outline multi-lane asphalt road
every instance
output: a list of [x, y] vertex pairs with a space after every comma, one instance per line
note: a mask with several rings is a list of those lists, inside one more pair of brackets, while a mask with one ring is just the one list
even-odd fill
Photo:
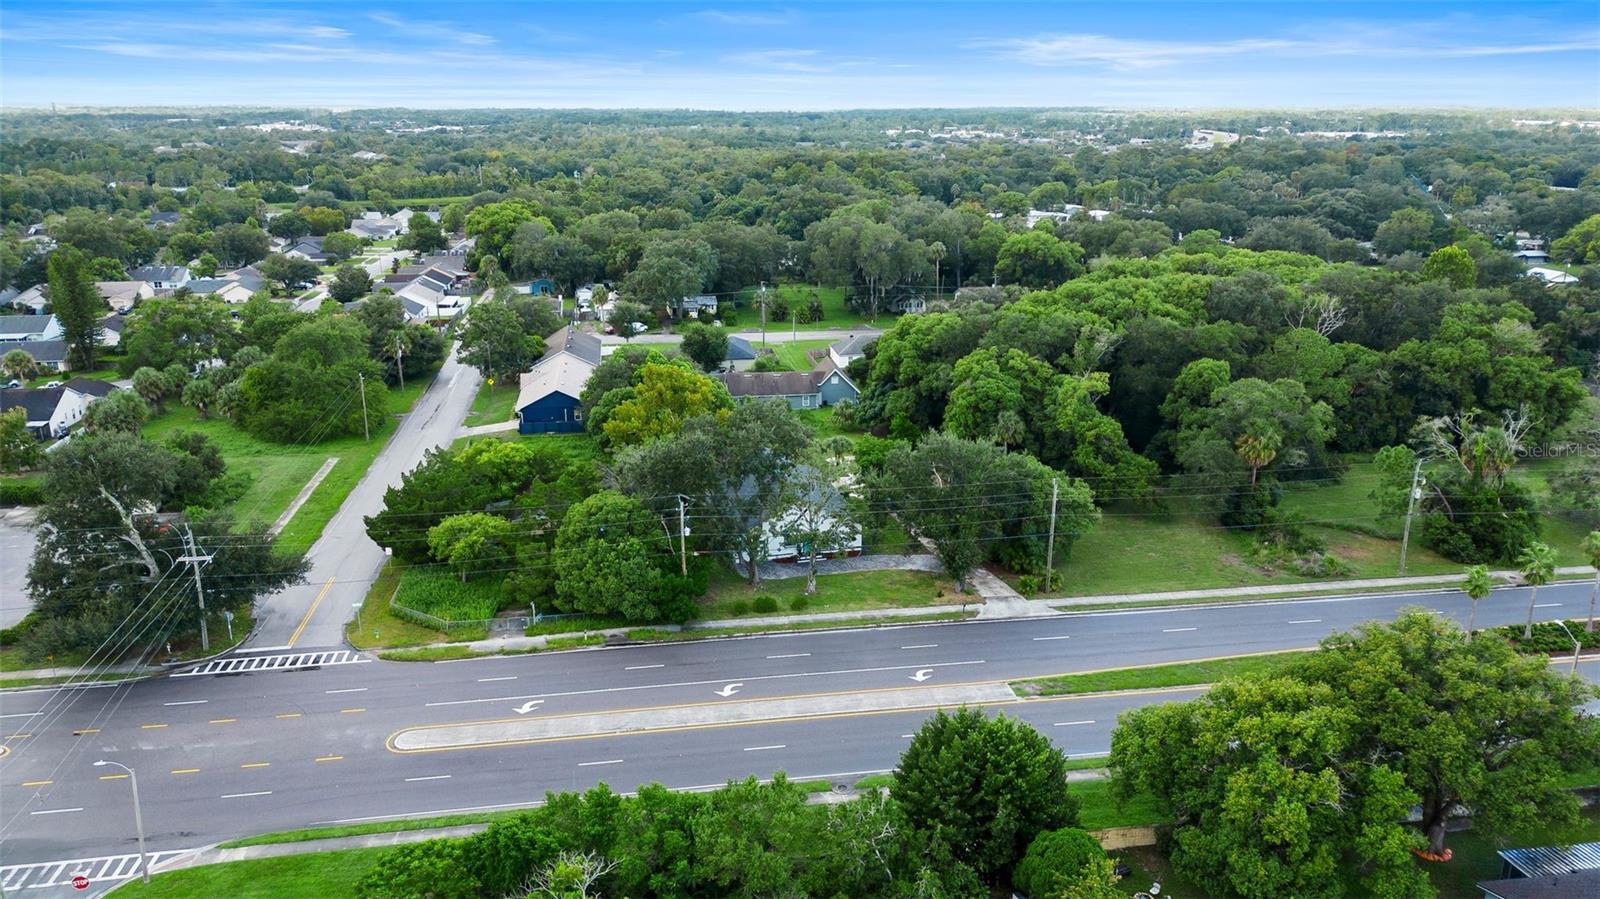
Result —
[[[899, 626], [431, 663], [340, 661], [315, 670], [167, 677], [127, 686], [5, 694], [0, 727], [7, 753], [0, 761], [0, 822], [4, 865], [133, 852], [128, 783], [92, 762], [106, 757], [138, 770], [151, 850], [185, 849], [251, 833], [318, 824], [530, 804], [548, 790], [582, 789], [602, 780], [624, 790], [649, 781], [690, 788], [777, 771], [844, 782], [892, 768], [907, 737], [934, 706], [977, 694], [980, 704], [1028, 719], [1074, 756], [1105, 753], [1117, 714], [1136, 705], [1191, 698], [1198, 690], [1040, 700], [1011, 698], [1002, 683], [1014, 678], [1311, 646], [1328, 633], [1422, 604], [1464, 620], [1468, 602], [1454, 591], [1202, 607], [1091, 612], [1034, 619]], [[490, 721], [465, 733], [498, 735], [485, 744], [416, 752], [418, 728]], [[1537, 617], [1577, 616], [1587, 604], [1589, 584], [1549, 585], [1540, 591]], [[1526, 590], [1499, 589], [1480, 607], [1479, 624], [1517, 623], [1526, 612]], [[783, 708], [783, 719], [724, 721], [733, 708], [750, 708]], [[563, 721], [612, 721], [598, 733], [579, 735]], [[553, 736], [504, 740], [535, 720]], [[1600, 676], [1600, 664], [1586, 662], [1585, 675]], [[861, 711], [862, 696], [882, 703]]]

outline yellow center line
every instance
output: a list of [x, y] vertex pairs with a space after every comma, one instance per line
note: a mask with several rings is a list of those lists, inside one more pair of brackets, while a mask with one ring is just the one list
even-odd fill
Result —
[[330, 762], [342, 760], [345, 758], [341, 755], [330, 755], [326, 756], [315, 758], [315, 762]]
[[22, 787], [31, 787], [44, 786], [53, 784], [53, 780], [37, 780], [33, 781], [26, 781], [21, 784]]
[[33, 735], [30, 733], [15, 733], [5, 738], [6, 740], [10, 740], [30, 738]]
[[302, 717], [302, 713], [287, 713], [283, 714], [279, 714], [275, 715], [275, 718], [280, 719], [293, 719]]
[[342, 714], [352, 714], [365, 712], [367, 708], [349, 708], [340, 710]]
[[298, 640], [309, 623], [320, 604], [333, 585], [335, 577], [330, 575], [310, 607], [287, 642], [287, 646], [292, 648]]
[[171, 774], [176, 775], [185, 775], [197, 773], [201, 770], [197, 768], [187, 768], [183, 769], [172, 769]]
[[130, 775], [123, 773], [101, 775], [98, 779], [103, 781], [121, 779], [127, 779]]
[[246, 763], [239, 766], [243, 769], [264, 768], [270, 766], [270, 763], [266, 762], [258, 762], [254, 763]]
[[219, 724], [236, 723], [239, 719], [230, 717], [226, 718], [211, 719], [208, 723], [213, 724]]
[[141, 729], [160, 729], [167, 728], [169, 725], [165, 723], [160, 723], [156, 724], [147, 724], [141, 725]]
[[87, 728], [85, 729], [77, 729], [73, 731], [73, 736], [78, 736], [90, 734], [95, 734], [100, 732], [100, 728]]

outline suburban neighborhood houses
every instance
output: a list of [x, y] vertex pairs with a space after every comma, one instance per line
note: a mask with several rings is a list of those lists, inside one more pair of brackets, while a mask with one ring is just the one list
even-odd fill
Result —
[[939, 2], [306, 4], [7, 0], [0, 49], [0, 896], [139, 899], [1600, 899], [1600, 83], [1594, 79], [1600, 7], [1566, 0], [1508, 10], [1453, 0], [1275, 4]]

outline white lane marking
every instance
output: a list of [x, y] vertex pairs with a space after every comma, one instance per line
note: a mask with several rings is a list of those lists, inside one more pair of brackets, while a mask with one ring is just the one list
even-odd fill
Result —
[[348, 688], [329, 690], [324, 691], [325, 695], [341, 694], [359, 692], [364, 692], [369, 689], [365, 687], [358, 688]]
[[940, 644], [915, 644], [913, 645], [906, 645], [899, 647], [902, 650], [909, 650], [935, 648]]
[[625, 671], [644, 670], [662, 668], [666, 666], [663, 664], [652, 664], [650, 665], [646, 665], [628, 666], [624, 668]]
[[1056, 722], [1052, 726], [1057, 727], [1070, 726], [1089, 725], [1097, 723], [1093, 720], [1075, 720], [1077, 721]]
[[514, 680], [518, 679], [518, 676], [502, 676], [498, 677], [482, 678], [477, 679], [477, 682], [481, 683]]
[[902, 734], [901, 737], [903, 739], [909, 739], [914, 738], [915, 734]]
[[755, 751], [761, 751], [782, 749], [786, 748], [786, 744], [774, 744], [776, 745], [771, 745], [751, 747], [745, 747], [742, 751], [748, 752]]
[[1288, 624], [1300, 624], [1321, 623], [1323, 619], [1317, 618], [1312, 619], [1302, 619], [1290, 620]]
[[769, 655], [764, 658], [769, 660], [795, 658], [809, 657], [812, 653], [788, 653], [786, 654]]
[[490, 702], [494, 702], [520, 700], [533, 698], [533, 695], [524, 695], [520, 696], [510, 696], [463, 700], [439, 701], [425, 703], [425, 707], [444, 706]]
[[1183, 628], [1173, 628], [1163, 629], [1162, 633], [1172, 633], [1196, 631], [1198, 627], [1185, 627]]
[[1109, 752], [1087, 752], [1083, 753], [1077, 753], [1067, 754], [1066, 758], [1090, 758], [1105, 757], [1109, 756]]
[[417, 782], [438, 780], [445, 779], [450, 779], [453, 775], [446, 774], [440, 775], [404, 778], [405, 782]]
[[220, 797], [223, 799], [246, 798], [252, 797], [271, 795], [273, 791], [258, 791], [254, 792], [250, 792], [230, 794], [225, 794]]
[[1534, 603], [1532, 608], [1560, 607], [1563, 603]]
[[183, 706], [197, 704], [204, 704], [210, 701], [208, 700], [201, 699], [199, 700], [177, 701], [163, 703], [164, 706]]
[[[424, 707], [447, 706], [478, 703], [605, 694], [641, 690], [725, 684], [730, 682], [725, 679], [715, 679], [612, 687], [476, 699], [427, 702]], [[849, 669], [837, 669], [814, 672], [801, 672], [746, 676], [745, 681], [733, 682], [741, 684], [751, 681], [757, 681], [854, 674], [916, 670], [919, 666], [914, 665], [899, 665]], [[963, 660], [920, 666], [933, 669], [986, 664], [986, 660]]]
[[35, 711], [37, 712], [8, 714], [0, 715], [0, 719], [19, 718], [32, 718], [44, 713], [41, 711]]
[[30, 812], [30, 815], [48, 815], [64, 813], [80, 812], [85, 809], [82, 807], [76, 807], [72, 808], [68, 808], [41, 810]]
[[609, 760], [603, 760], [578, 763], [578, 767], [596, 766], [609, 765], [622, 763], [624, 759], [613, 759]]
[[1063, 640], [1071, 638], [1067, 635], [1058, 635], [1054, 636], [1045, 636], [1032, 638], [1033, 641], [1048, 641]]

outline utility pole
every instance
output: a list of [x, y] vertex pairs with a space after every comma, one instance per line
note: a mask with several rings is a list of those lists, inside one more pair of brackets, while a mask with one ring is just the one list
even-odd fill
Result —
[[1057, 478], [1052, 478], [1052, 492], [1050, 512], [1049, 533], [1047, 548], [1047, 562], [1045, 578], [1045, 592], [1048, 593], [1051, 589], [1053, 573], [1053, 549], [1056, 526], [1058, 492], [1059, 484]]
[[404, 353], [403, 347], [402, 335], [397, 331], [394, 336], [395, 338], [395, 350], [396, 366], [400, 389], [404, 391], [403, 358]]
[[759, 298], [758, 300], [761, 311], [762, 347], [767, 347], [767, 294], [765, 281], [760, 282]]
[[680, 529], [680, 571], [683, 576], [687, 577], [686, 537], [688, 533], [685, 520], [686, 507], [685, 503], [686, 497], [680, 493], [677, 498]]
[[363, 417], [364, 433], [366, 441], [370, 443], [370, 425], [368, 419], [368, 409], [364, 387], [364, 373], [358, 372], [358, 381], [361, 398]]
[[192, 528], [185, 523], [185, 545], [188, 552], [176, 560], [181, 563], [186, 562], [190, 564], [197, 596], [199, 610], [202, 651], [209, 651], [209, 642], [207, 618], [199, 564], [212, 560], [213, 555], [200, 555], [195, 544]]
[[1415, 464], [1408, 497], [1408, 505], [1403, 530], [1402, 544], [1400, 552], [1399, 567], [1399, 574], [1405, 574], [1410, 530], [1416, 504], [1421, 495], [1421, 485], [1425, 482], [1421, 479], [1420, 471], [1425, 459], [1419, 457]]
[[130, 767], [117, 762], [105, 760], [99, 760], [93, 763], [94, 767], [114, 766], [127, 772], [132, 790], [136, 831], [138, 842], [142, 880], [146, 884], [150, 883], [150, 873], [148, 856], [146, 852], [144, 830], [142, 820], [142, 812], [137, 785], [137, 777], [135, 771]]

